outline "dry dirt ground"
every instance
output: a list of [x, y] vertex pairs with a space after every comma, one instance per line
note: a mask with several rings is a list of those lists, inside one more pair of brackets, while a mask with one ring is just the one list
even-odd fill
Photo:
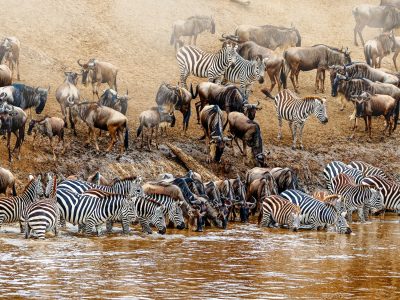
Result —
[[[22, 159], [13, 163], [11, 168], [18, 178], [18, 190], [22, 189], [29, 173], [53, 171], [67, 175], [76, 174], [84, 176], [99, 169], [110, 177], [138, 174], [149, 180], [162, 172], [182, 173], [186, 170], [174, 160], [167, 158], [158, 151], [149, 152], [139, 150], [135, 135], [139, 113], [155, 104], [155, 94], [161, 82], [177, 83], [180, 77], [173, 48], [169, 44], [172, 22], [196, 14], [213, 15], [216, 21], [216, 34], [204, 33], [198, 39], [198, 47], [208, 51], [218, 51], [220, 44], [218, 37], [223, 33], [232, 33], [238, 24], [272, 24], [288, 26], [292, 23], [300, 30], [304, 46], [322, 43], [338, 47], [347, 46], [351, 49], [353, 60], [363, 61], [362, 48], [354, 46], [352, 41], [354, 21], [351, 13], [352, 7], [363, 2], [375, 4], [379, 1], [284, 0], [280, 1], [252, 0], [250, 6], [244, 7], [227, 0], [191, 0], [79, 1], [43, 0], [23, 1], [2, 1], [1, 7], [7, 8], [7, 18], [3, 18], [0, 36], [17, 36], [21, 42], [21, 81], [29, 85], [46, 87], [51, 86], [50, 95], [44, 113], [60, 117], [60, 109], [55, 97], [55, 90], [63, 80], [63, 72], [69, 70], [78, 71], [77, 58], [88, 59], [93, 57], [110, 62], [119, 67], [118, 86], [121, 93], [129, 90], [130, 99], [128, 112], [130, 132], [130, 150], [117, 160], [116, 150], [108, 155], [104, 151], [109, 138], [103, 135], [100, 139], [101, 150], [98, 154], [92, 145], [84, 147], [87, 130], [84, 124], [79, 124], [77, 139], [67, 130], [66, 137], [68, 147], [65, 155], [54, 161], [45, 140], [34, 151], [31, 146], [31, 137], [27, 136], [22, 151]], [[291, 166], [297, 170], [302, 184], [311, 189], [323, 185], [322, 172], [325, 165], [332, 160], [363, 160], [383, 168], [393, 174], [400, 173], [399, 154], [399, 132], [381, 140], [382, 120], [373, 120], [373, 138], [369, 142], [364, 132], [359, 131], [354, 140], [348, 141], [351, 125], [348, 119], [352, 109], [350, 105], [341, 113], [336, 99], [330, 97], [330, 88], [328, 80], [326, 86], [329, 122], [325, 127], [312, 118], [307, 122], [304, 132], [305, 151], [292, 151], [288, 125], [284, 125], [284, 137], [282, 141], [277, 141], [277, 122], [272, 101], [266, 99], [260, 92], [261, 85], [255, 83], [250, 102], [261, 101], [263, 108], [256, 117], [261, 127], [269, 166]], [[199, 163], [205, 165], [204, 144], [196, 140], [202, 133], [193, 113], [187, 137], [181, 134], [181, 117], [178, 112], [178, 127], [169, 130], [167, 141], [175, 143], [197, 159]], [[243, 173], [253, 165], [234, 155], [231, 148], [224, 153], [225, 168], [217, 165], [208, 166], [221, 178]], [[315, 70], [300, 74], [301, 96], [313, 94]], [[7, 167], [5, 141], [0, 142], [0, 165]], [[374, 37], [379, 31], [375, 29], [366, 29], [363, 36], [367, 39]], [[91, 88], [78, 85], [84, 96], [91, 99]], [[383, 62], [383, 67], [393, 69], [391, 58], [387, 57]], [[190, 77], [188, 81], [197, 83], [206, 80]]]

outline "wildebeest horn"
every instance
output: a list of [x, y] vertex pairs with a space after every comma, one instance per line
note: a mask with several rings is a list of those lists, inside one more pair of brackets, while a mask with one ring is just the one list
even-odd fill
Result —
[[80, 65], [82, 67], [84, 67], [84, 65], [80, 63], [81, 58], [80, 60], [79, 58], [77, 62], [79, 66]]
[[259, 107], [260, 106], [260, 102], [261, 101], [257, 100], [257, 104], [256, 107]]

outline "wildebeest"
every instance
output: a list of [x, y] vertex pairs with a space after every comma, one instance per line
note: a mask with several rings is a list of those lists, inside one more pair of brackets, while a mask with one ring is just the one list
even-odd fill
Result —
[[394, 36], [394, 34], [392, 31], [391, 37], [393, 44], [393, 46], [391, 50], [394, 52], [393, 58], [392, 58], [396, 71], [398, 71], [397, 63], [396, 62], [398, 54], [399, 56], [400, 50], [400, 37]]
[[206, 146], [209, 156], [207, 159], [208, 162], [212, 161], [219, 162], [221, 161], [221, 157], [223, 153], [225, 146], [225, 141], [230, 140], [223, 136], [223, 129], [222, 112], [218, 106], [219, 105], [206, 105], [200, 113], [200, 121], [204, 132], [204, 136], [202, 137], [206, 139]]
[[128, 104], [129, 97], [128, 96], [128, 90], [127, 90], [125, 95], [118, 95], [118, 93], [112, 89], [106, 89], [100, 98], [98, 102], [99, 105], [106, 106], [112, 108], [117, 111], [121, 112], [122, 114], [126, 115]]
[[4, 64], [0, 64], [0, 87], [9, 86], [12, 84], [12, 75], [11, 71], [8, 66]]
[[196, 107], [197, 119], [199, 123], [199, 111], [203, 109], [205, 105], [218, 105], [220, 109], [226, 111], [228, 115], [232, 111], [244, 112], [244, 106], [246, 103], [245, 98], [239, 88], [234, 85], [230, 85], [224, 86], [217, 84], [209, 82], [202, 82], [196, 87], [200, 100], [195, 106]]
[[[172, 113], [176, 110], [178, 110], [182, 113], [183, 117], [183, 130], [185, 134], [188, 128], [191, 114], [191, 100], [196, 98], [198, 93], [197, 88], [194, 93], [192, 85], [190, 87], [190, 92], [184, 88], [177, 85], [175, 86], [170, 84], [162, 83], [159, 88], [156, 97], [156, 102], [159, 107], [160, 113]], [[173, 118], [171, 126], [174, 126], [175, 122], [175, 115]]]
[[174, 45], [176, 51], [177, 49], [177, 44], [183, 45], [183, 42], [179, 38], [183, 36], [190, 36], [189, 44], [191, 44], [193, 37], [194, 45], [196, 45], [197, 37], [198, 35], [208, 29], [213, 35], [215, 32], [215, 22], [212, 16], [206, 16], [198, 15], [189, 17], [185, 20], [178, 20], [174, 22], [172, 28], [172, 32], [170, 40], [170, 45]]
[[379, 6], [363, 4], [353, 8], [352, 13], [356, 22], [354, 29], [354, 44], [358, 47], [357, 37], [357, 33], [361, 40], [362, 45], [364, 46], [364, 41], [362, 35], [362, 31], [366, 25], [367, 26], [373, 28], [382, 28], [384, 32], [388, 32], [391, 30], [400, 26], [400, 13], [395, 7], [389, 6]]
[[[372, 95], [368, 92], [364, 92], [360, 95], [353, 96], [356, 108], [356, 118], [364, 118], [366, 126], [366, 130], [367, 128], [369, 133], [369, 138], [371, 138], [371, 116], [379, 116], [383, 115], [385, 117], [386, 125], [383, 134], [385, 134], [386, 130], [389, 129], [389, 136], [396, 127], [397, 123], [394, 120], [398, 121], [399, 109], [398, 101], [391, 97], [392, 96], [378, 94]], [[356, 128], [356, 122], [353, 130], [353, 132]]]
[[[232, 135], [235, 142], [239, 148], [243, 156], [247, 156], [246, 146], [250, 146], [255, 161], [258, 166], [264, 166], [266, 162], [265, 161], [265, 155], [263, 151], [263, 143], [260, 129], [259, 124], [255, 122], [246, 117], [243, 113], [236, 112], [232, 112], [228, 115], [229, 131]], [[239, 145], [237, 139], [241, 139], [243, 144], [243, 150]]]
[[[89, 127], [89, 135], [86, 143], [89, 144], [93, 135], [96, 150], [99, 151], [97, 140], [97, 136], [94, 129], [97, 128], [105, 131], [109, 131], [111, 138], [111, 140], [106, 150], [108, 153], [119, 139], [120, 145], [120, 152], [123, 153], [123, 151], [128, 149], [128, 141], [129, 137], [128, 128], [128, 119], [121, 113], [108, 107], [101, 106], [94, 102], [84, 102], [77, 104], [76, 102], [71, 108], [71, 113], [73, 114], [74, 122], [75, 124], [79, 116], [79, 118]], [[125, 129], [125, 135], [122, 134]]]
[[271, 86], [268, 92], [271, 92], [276, 84], [278, 84], [278, 90], [281, 91], [281, 84], [286, 85], [286, 78], [284, 70], [284, 61], [283, 57], [277, 55], [271, 50], [267, 48], [258, 45], [252, 41], [248, 41], [239, 45], [238, 50], [238, 54], [244, 58], [248, 60], [252, 60], [259, 56], [262, 58], [265, 65], [265, 71], [267, 72], [271, 82]]
[[328, 70], [330, 65], [346, 64], [351, 63], [350, 53], [347, 49], [343, 51], [339, 49], [320, 44], [309, 47], [295, 47], [287, 49], [283, 54], [287, 68], [286, 73], [290, 71], [290, 78], [296, 93], [298, 93], [299, 86], [298, 81], [299, 71], [309, 71], [315, 69], [317, 69], [315, 84], [315, 93], [319, 90], [323, 93], [324, 92], [325, 70]]
[[143, 147], [144, 137], [144, 127], [151, 130], [150, 132], [150, 136], [147, 136], [147, 142], [148, 150], [150, 151], [153, 133], [155, 130], [155, 137], [156, 149], [158, 149], [158, 131], [160, 123], [165, 122], [172, 123], [174, 119], [173, 113], [167, 113], [161, 112], [158, 107], [153, 107], [150, 109], [142, 112], [139, 116], [139, 126], [137, 129], [137, 137], [142, 136], [141, 147]]
[[50, 87], [48, 89], [42, 88], [35, 88], [19, 83], [14, 83], [13, 85], [0, 88], [0, 101], [6, 101], [10, 104], [14, 106], [19, 107], [24, 110], [34, 107], [37, 114], [42, 113], [47, 101], [48, 94]]
[[12, 195], [15, 196], [17, 195], [15, 185], [15, 178], [13, 174], [8, 170], [1, 167], [0, 168], [0, 194], [5, 194], [3, 195], [7, 196], [7, 188], [11, 188], [12, 190]]
[[111, 185], [109, 180], [104, 177], [99, 171], [98, 171], [93, 174], [89, 176], [88, 175], [87, 181], [98, 185], [106, 185], [110, 186]]
[[[56, 93], [56, 98], [61, 108], [61, 112], [63, 116], [64, 122], [64, 126], [67, 127], [67, 116], [68, 112], [67, 109], [75, 103], [79, 103], [80, 99], [80, 95], [79, 91], [76, 86], [78, 77], [78, 74], [74, 72], [64, 72], [65, 78], [64, 82], [57, 88]], [[72, 121], [71, 112], [70, 110], [70, 117], [71, 127], [74, 131], [76, 136], [76, 130], [74, 125]]]
[[117, 91], [117, 84], [116, 79], [117, 81], [118, 68], [111, 64], [107, 62], [99, 61], [97, 59], [91, 58], [87, 63], [83, 64], [80, 62], [80, 58], [77, 62], [82, 68], [82, 83], [86, 86], [89, 81], [92, 85], [93, 99], [94, 101], [94, 96], [96, 93], [98, 100], [99, 98], [98, 89], [102, 83], [107, 83], [113, 90]]
[[63, 148], [61, 154], [64, 154], [65, 147], [64, 142], [64, 122], [61, 118], [55, 117], [48, 117], [48, 116], [40, 120], [31, 120], [28, 128], [27, 135], [31, 135], [33, 131], [33, 139], [32, 146], [34, 149], [35, 138], [38, 134], [49, 138], [50, 144], [51, 149], [53, 154], [53, 160], [56, 160], [55, 150], [53, 144], [53, 137], [58, 135], [58, 142], [62, 142], [62, 146]]
[[[0, 134], [3, 133], [7, 135], [7, 140], [8, 158], [10, 163], [12, 160], [12, 152], [17, 152], [17, 158], [20, 159], [20, 152], [22, 144], [24, 140], [25, 131], [25, 127], [27, 116], [25, 112], [21, 108], [13, 106], [3, 103], [0, 112]], [[11, 132], [16, 136], [16, 142], [13, 151], [11, 151]]]
[[0, 64], [7, 62], [8, 62], [11, 73], [13, 77], [15, 67], [17, 70], [17, 80], [20, 80], [19, 65], [19, 60], [20, 44], [19, 40], [15, 37], [6, 37], [1, 41], [0, 46]]
[[265, 197], [272, 195], [277, 195], [278, 191], [277, 186], [275, 180], [269, 172], [265, 174], [267, 175], [260, 178], [256, 179], [252, 181], [248, 187], [246, 194], [246, 201], [251, 203], [251, 201], [256, 203], [255, 209], [251, 212], [254, 214], [258, 211], [260, 211], [260, 205]]
[[380, 68], [382, 59], [386, 56], [389, 55], [393, 46], [393, 40], [388, 32], [386, 32], [381, 34], [373, 39], [366, 42], [364, 46], [364, 54], [367, 64], [372, 67], [376, 68]]
[[301, 37], [299, 31], [294, 27], [289, 28], [270, 25], [257, 26], [249, 25], [239, 25], [235, 31], [235, 35], [237, 38], [237, 42], [242, 43], [248, 41], [252, 41], [256, 43], [261, 46], [274, 50], [278, 47], [284, 49], [295, 46], [300, 47], [301, 45]]

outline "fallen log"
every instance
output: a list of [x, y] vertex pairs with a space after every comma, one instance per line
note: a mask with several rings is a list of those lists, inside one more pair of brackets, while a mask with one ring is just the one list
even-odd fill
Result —
[[236, 0], [231, 0], [229, 1], [233, 2], [246, 6], [250, 5], [251, 2], [250, 1]]
[[210, 181], [208, 180], [215, 181], [220, 179], [214, 174], [210, 171], [204, 167], [191, 156], [187, 154], [180, 148], [170, 143], [165, 143], [188, 170], [191, 170], [200, 174], [204, 181]]

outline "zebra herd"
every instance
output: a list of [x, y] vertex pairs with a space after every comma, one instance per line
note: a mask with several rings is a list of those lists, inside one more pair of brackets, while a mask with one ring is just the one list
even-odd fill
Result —
[[151, 234], [154, 226], [160, 234], [165, 234], [169, 225], [180, 230], [187, 228], [197, 231], [203, 231], [203, 226], [227, 227], [228, 221], [236, 221], [238, 214], [241, 222], [248, 222], [251, 215], [258, 215], [258, 222], [261, 227], [276, 227], [289, 228], [295, 231], [302, 229], [319, 229], [332, 230], [338, 233], [350, 234], [352, 230], [349, 225], [352, 221], [352, 213], [357, 211], [360, 222], [364, 223], [370, 215], [386, 211], [393, 211], [400, 215], [400, 183], [380, 169], [361, 161], [353, 161], [348, 164], [338, 161], [332, 161], [322, 171], [327, 184], [327, 190], [315, 191], [313, 195], [308, 194], [299, 187], [296, 173], [291, 168], [275, 168], [271, 169], [256, 167], [247, 171], [246, 178], [242, 181], [240, 177], [212, 182], [203, 182], [200, 175], [191, 171], [183, 177], [176, 177], [171, 174], [161, 174], [157, 180], [142, 184], [141, 177], [130, 177], [122, 179], [115, 179], [108, 185], [81, 180], [75, 178], [65, 179], [50, 173], [46, 175], [47, 183], [43, 185], [41, 175], [36, 177], [30, 176], [28, 185], [20, 195], [0, 198], [0, 225], [19, 222], [21, 233], [25, 232], [25, 237], [29, 239], [32, 231], [36, 237], [43, 239], [47, 231], [52, 231], [57, 235], [61, 225], [64, 229], [67, 223], [78, 226], [78, 233], [101, 235], [101, 226], [105, 224], [107, 233], [112, 232], [115, 223], [121, 223], [122, 233], [129, 234], [131, 224], [140, 224], [143, 233]]

